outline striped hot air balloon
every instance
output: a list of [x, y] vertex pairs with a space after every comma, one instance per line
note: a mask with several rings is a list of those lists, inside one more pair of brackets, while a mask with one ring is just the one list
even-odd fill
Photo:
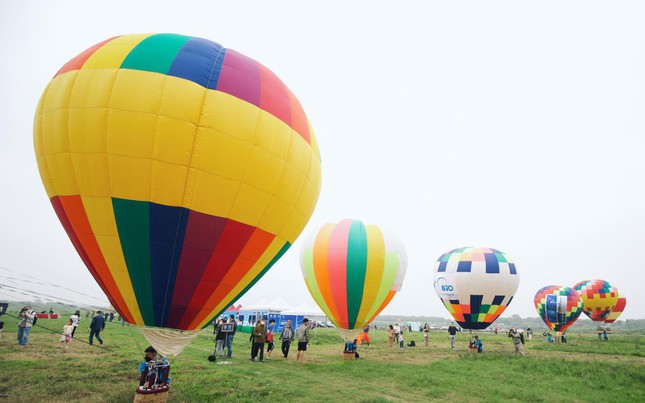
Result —
[[301, 270], [307, 286], [315, 301], [340, 331], [346, 341], [352, 341], [364, 327], [368, 325], [388, 304], [401, 288], [407, 267], [407, 255], [401, 242], [392, 232], [374, 225], [367, 225], [357, 220], [346, 219], [336, 224], [325, 224], [316, 235], [305, 242], [301, 251]]
[[142, 34], [115, 37], [92, 46], [65, 64], [46, 87], [36, 110], [34, 125], [35, 151], [42, 181], [55, 211], [84, 263], [118, 312], [131, 324], [187, 330], [200, 329], [249, 289], [290, 247], [306, 224], [316, 204], [321, 184], [320, 157], [312, 128], [297, 98], [273, 72], [253, 59], [206, 39], [173, 34]]

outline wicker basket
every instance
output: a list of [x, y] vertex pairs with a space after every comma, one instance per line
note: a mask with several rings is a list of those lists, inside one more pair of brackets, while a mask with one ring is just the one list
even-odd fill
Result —
[[344, 360], [354, 360], [355, 358], [355, 353], [353, 352], [343, 352], [343, 356]]
[[142, 402], [149, 403], [163, 403], [167, 402], [169, 388], [167, 386], [166, 388], [153, 390], [142, 390], [137, 387], [134, 399], [134, 403], [138, 403]]

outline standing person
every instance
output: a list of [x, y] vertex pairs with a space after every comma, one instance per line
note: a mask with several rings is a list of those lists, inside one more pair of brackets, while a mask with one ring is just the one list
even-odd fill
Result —
[[97, 311], [97, 315], [93, 317], [90, 325], [90, 329], [89, 344], [93, 346], [93, 338], [96, 337], [100, 344], [103, 345], [103, 341], [100, 336], [100, 332], [105, 329], [105, 316], [103, 315], [101, 310]]
[[273, 334], [275, 323], [275, 319], [270, 319], [268, 329], [266, 334], [267, 352], [267, 358], [270, 358], [271, 354], [274, 349], [274, 334]]
[[76, 330], [80, 322], [80, 312], [81, 311], [77, 310], [76, 311], [72, 316], [71, 314], [70, 319], [72, 322], [73, 329], [71, 335], [72, 339], [74, 337]]
[[531, 341], [532, 339], [533, 332], [531, 328], [529, 327], [526, 332], [527, 333], [528, 341]]
[[304, 354], [307, 349], [307, 346], [309, 342], [309, 322], [307, 318], [303, 318], [303, 323], [299, 326], [297, 331], [298, 339], [298, 346], [297, 361], [304, 362]]
[[401, 330], [399, 334], [399, 344], [400, 350], [403, 350], [404, 348], [404, 332]]
[[398, 345], [399, 341], [399, 334], [401, 330], [398, 323], [395, 323], [394, 328], [393, 326], [395, 333], [395, 341]]
[[27, 346], [28, 342], [29, 335], [35, 319], [36, 315], [35, 311], [32, 310], [31, 306], [26, 306], [21, 309], [18, 315], [20, 320], [18, 324], [18, 332], [17, 334], [18, 344], [22, 346]]
[[369, 334], [370, 326], [368, 325], [364, 328], [363, 329], [363, 334], [361, 340], [361, 344], [364, 342], [366, 342], [368, 347], [370, 346], [370, 339]]
[[227, 358], [231, 358], [232, 356], [232, 347], [233, 339], [236, 333], [237, 327], [237, 323], [235, 319], [235, 315], [231, 314], [228, 322], [233, 324], [232, 330], [231, 331], [226, 333]]
[[602, 326], [603, 325], [599, 325], [597, 329], [598, 339], [600, 341], [602, 341], [602, 337], [604, 330]]
[[395, 335], [395, 331], [393, 325], [389, 325], [388, 334], [388, 348], [392, 348]]
[[73, 334], [74, 327], [72, 321], [71, 317], [63, 327], [63, 332], [60, 339], [61, 345], [64, 345], [64, 349], [68, 349], [68, 346]]
[[257, 323], [252, 332], [253, 340], [251, 355], [251, 361], [255, 361], [259, 351], [260, 358], [258, 362], [263, 362], [264, 354], [264, 344], [266, 340], [266, 328], [264, 319], [260, 319]]
[[222, 326], [225, 322], [225, 319], [220, 319], [216, 325], [214, 330], [215, 338], [215, 348], [214, 355], [217, 359], [218, 354], [220, 359], [223, 358], [225, 342], [226, 340], [226, 334], [223, 330]]
[[457, 329], [455, 325], [455, 322], [453, 321], [448, 329], [448, 330], [450, 337], [450, 341], [451, 347], [454, 351], [455, 348], [456, 338]]
[[284, 358], [287, 359], [291, 342], [292, 342], [295, 333], [292, 327], [292, 323], [290, 319], [288, 319], [285, 325], [282, 330], [280, 337], [282, 341], [281, 348]]
[[425, 323], [422, 330], [423, 332], [424, 342], [424, 346], [427, 347], [428, 347], [429, 337], [429, 327], [428, 323]]
[[511, 337], [514, 345], [514, 352], [517, 354], [524, 355], [523, 350], [522, 335], [518, 332], [516, 327], [512, 327], [510, 331], [509, 332], [508, 337]]
[[481, 340], [479, 339], [478, 335], [475, 335], [474, 337], [475, 341], [474, 346], [477, 350], [478, 354], [479, 353], [483, 352], [483, 344]]
[[603, 335], [604, 341], [608, 341], [607, 329], [605, 327], [603, 330]]

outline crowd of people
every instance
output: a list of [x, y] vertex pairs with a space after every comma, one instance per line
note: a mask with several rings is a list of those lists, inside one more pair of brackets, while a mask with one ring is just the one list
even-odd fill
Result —
[[[18, 344], [24, 347], [28, 345], [30, 333], [33, 326], [37, 324], [38, 314], [29, 306], [25, 306], [18, 312], [18, 329], [17, 336]], [[105, 322], [114, 320], [114, 312], [109, 312], [103, 313], [101, 309], [97, 311], [87, 311], [86, 318], [92, 316], [89, 328], [89, 337], [88, 344], [93, 346], [95, 337], [101, 345], [103, 345], [103, 341], [99, 334], [105, 329]], [[71, 341], [75, 338], [77, 329], [81, 321], [81, 315], [80, 310], [76, 310], [66, 321], [63, 327], [60, 339], [61, 346], [65, 349], [68, 349]], [[49, 318], [57, 318], [53, 308], [48, 312], [42, 311]]]
[[[313, 324], [306, 318], [303, 319], [303, 323], [296, 329], [294, 329], [291, 319], [286, 320], [278, 336], [276, 333], [276, 325], [275, 320], [271, 319], [268, 324], [265, 318], [261, 318], [256, 322], [249, 335], [249, 342], [251, 345], [249, 360], [260, 363], [264, 362], [265, 356], [270, 359], [275, 348], [276, 335], [280, 344], [281, 352], [284, 359], [288, 359], [292, 342], [297, 339], [297, 352], [296, 361], [304, 361], [304, 354], [309, 344], [310, 330]], [[232, 351], [233, 339], [237, 331], [238, 325], [234, 315], [227, 318], [220, 318], [214, 322], [214, 334], [215, 349], [213, 354], [209, 356], [209, 361], [217, 361], [218, 358], [222, 359], [226, 354], [226, 358], [232, 358]]]
[[[250, 334], [249, 340], [251, 344], [250, 361], [263, 362], [265, 357], [270, 358], [274, 350], [277, 336], [284, 360], [288, 358], [292, 342], [297, 339], [297, 352], [296, 361], [303, 361], [309, 342], [311, 323], [305, 318], [300, 326], [295, 330], [290, 319], [285, 322], [278, 336], [275, 333], [277, 325], [273, 319], [266, 323], [266, 319], [263, 318], [257, 321]], [[214, 321], [214, 332], [215, 352], [209, 357], [212, 362], [225, 357], [231, 359], [233, 352], [233, 340], [237, 332], [238, 324], [234, 315]], [[102, 346], [104, 342], [101, 336], [107, 322], [112, 322], [115, 318], [115, 312], [86, 311], [85, 318], [90, 319], [88, 344], [93, 346], [95, 338]], [[31, 329], [37, 321], [37, 313], [28, 305], [20, 309], [17, 336], [19, 346], [27, 346]], [[412, 330], [411, 325], [387, 325], [388, 349], [396, 347], [400, 350], [417, 345], [412, 339], [405, 345], [405, 332]], [[75, 336], [81, 320], [81, 310], [76, 310], [65, 323], [60, 338], [60, 345], [67, 350]], [[534, 334], [531, 328], [524, 330], [511, 327], [507, 333], [512, 342], [514, 354], [524, 355], [525, 334], [529, 342]], [[357, 339], [345, 343], [344, 351], [355, 353], [358, 358], [357, 347], [363, 345], [370, 345], [369, 324], [360, 333]], [[447, 327], [450, 349], [457, 350], [457, 335], [463, 331], [453, 322]], [[473, 335], [472, 330], [468, 346], [470, 351], [484, 352], [483, 341], [478, 334]], [[420, 329], [424, 347], [429, 347], [429, 335], [431, 328], [427, 322]], [[601, 325], [597, 327], [598, 341], [607, 341], [609, 328]], [[556, 342], [551, 332], [545, 331], [543, 335], [548, 343]], [[566, 333], [562, 332], [557, 334], [560, 342], [567, 343]], [[49, 313], [50, 318], [54, 313], [52, 308]], [[495, 335], [499, 329], [495, 327]], [[122, 325], [125, 323], [121, 317]]]

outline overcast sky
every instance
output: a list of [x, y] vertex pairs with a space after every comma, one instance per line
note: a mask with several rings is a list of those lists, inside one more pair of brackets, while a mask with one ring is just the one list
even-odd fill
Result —
[[[502, 250], [515, 260], [520, 276], [519, 288], [505, 315], [536, 316], [532, 297], [542, 285], [571, 285], [583, 279], [607, 279], [629, 298], [621, 319], [644, 318], [645, 236], [645, 2], [533, 2], [327, 1], [323, 2], [283, 1], [105, 1], [0, 1], [0, 123], [0, 283], [25, 288], [84, 303], [98, 303], [96, 299], [50, 286], [11, 280], [29, 275], [89, 295], [103, 295], [68, 239], [47, 198], [37, 171], [32, 138], [33, 113], [44, 87], [63, 64], [88, 47], [117, 34], [168, 32], [207, 38], [254, 58], [275, 72], [300, 100], [316, 133], [322, 156], [323, 185], [317, 207], [302, 235], [317, 231], [324, 223], [353, 218], [390, 228], [403, 240], [410, 260], [403, 288], [383, 313], [450, 317], [432, 288], [434, 261], [445, 251], [464, 246], [485, 246]], [[294, 306], [311, 300], [298, 266], [302, 236], [273, 268], [240, 300], [244, 305], [279, 296]], [[0, 287], [0, 299], [15, 295]]]

